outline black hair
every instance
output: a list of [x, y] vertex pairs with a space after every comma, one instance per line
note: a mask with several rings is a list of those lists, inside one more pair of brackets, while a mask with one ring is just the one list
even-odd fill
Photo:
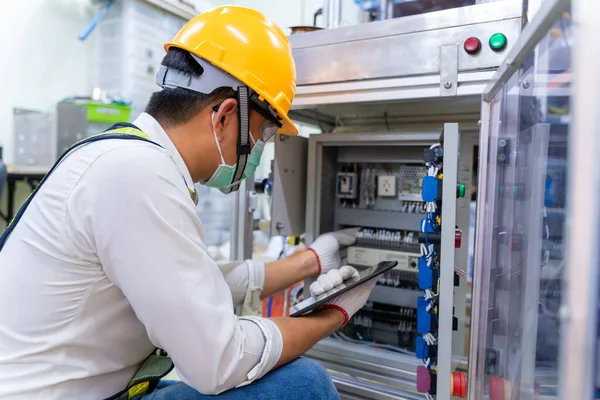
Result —
[[[209, 94], [205, 94], [190, 90], [181, 88], [165, 88], [158, 92], [153, 93], [146, 107], [146, 112], [155, 118], [164, 127], [175, 126], [183, 124], [189, 121], [214, 102], [235, 96], [234, 90], [229, 87], [221, 87], [214, 90]], [[161, 65], [189, 74], [193, 77], [198, 77], [202, 75], [203, 69], [187, 51], [175, 47], [171, 47], [163, 59]]]

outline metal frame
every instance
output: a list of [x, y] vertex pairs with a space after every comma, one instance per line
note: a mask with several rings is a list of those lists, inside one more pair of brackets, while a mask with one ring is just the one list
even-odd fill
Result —
[[[322, 84], [307, 86], [298, 86], [293, 107], [297, 109], [312, 107], [320, 105], [371, 102], [380, 102], [440, 97], [443, 92], [441, 75], [428, 75], [424, 76], [378, 79], [374, 81], [356, 81]], [[494, 71], [478, 71], [465, 73], [459, 72], [457, 78], [456, 96], [479, 96], [486, 84], [494, 75]]]
[[455, 247], [456, 205], [457, 205], [456, 186], [458, 179], [458, 161], [460, 144], [458, 124], [454, 123], [446, 123], [444, 127], [444, 149], [442, 195], [443, 200], [441, 214], [442, 220], [440, 254], [440, 276], [438, 324], [438, 334], [437, 363], [438, 370], [437, 377], [437, 400], [450, 400], [451, 396], [450, 388], [452, 368], [452, 343], [454, 334], [443, 334], [448, 332], [453, 333], [454, 285]]
[[[455, 265], [460, 267], [464, 265], [466, 274], [469, 261], [470, 226], [471, 212], [471, 199], [473, 167], [473, 157], [474, 147], [479, 141], [479, 131], [473, 132], [467, 127], [459, 123], [460, 133], [460, 141], [458, 182], [465, 184], [465, 197], [457, 199], [456, 218], [456, 224], [462, 231], [462, 244], [460, 248], [456, 249], [455, 258]], [[455, 333], [453, 341], [453, 354], [468, 354], [468, 344], [466, 344], [464, 338], [469, 325], [469, 319], [466, 314], [467, 304], [467, 277], [460, 276], [459, 286], [455, 288], [454, 302], [455, 308], [455, 316], [459, 318], [458, 329]]]

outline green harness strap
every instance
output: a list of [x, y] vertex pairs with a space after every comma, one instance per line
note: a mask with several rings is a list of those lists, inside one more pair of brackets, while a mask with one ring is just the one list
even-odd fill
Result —
[[105, 400], [128, 400], [134, 397], [151, 393], [156, 387], [159, 381], [170, 372], [174, 368], [174, 364], [164, 351], [156, 348], [155, 352], [145, 359], [140, 367], [128, 384], [126, 388]]
[[[0, 237], [0, 251], [1, 251], [9, 237], [25, 212], [27, 208], [46, 180], [49, 175], [51, 175], [68, 154], [80, 147], [87, 144], [102, 140], [114, 139], [129, 140], [138, 140], [153, 144], [162, 148], [158, 143], [154, 142], [143, 132], [138, 128], [132, 124], [117, 124], [102, 133], [88, 137], [74, 144], [62, 154], [32, 193], [28, 197], [6, 229]], [[161, 378], [165, 376], [173, 369], [174, 365], [172, 361], [163, 350], [157, 349], [145, 359], [140, 367], [125, 389], [105, 400], [127, 400], [137, 396], [147, 394], [153, 391]], [[193, 199], [195, 192], [188, 188]]]

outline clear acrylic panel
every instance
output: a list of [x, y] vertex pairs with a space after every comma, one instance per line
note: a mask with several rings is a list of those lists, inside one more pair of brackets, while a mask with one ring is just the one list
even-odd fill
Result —
[[485, 299], [472, 299], [486, 305], [487, 311], [480, 315], [476, 360], [477, 376], [482, 385], [483, 396], [492, 400], [552, 398], [557, 397], [559, 338], [559, 309], [562, 292], [564, 266], [563, 237], [565, 228], [566, 162], [570, 116], [571, 61], [571, 20], [569, 12], [565, 12], [490, 104], [488, 155], [481, 162], [487, 162], [485, 205], [485, 219], [477, 233], [485, 238], [475, 252], [482, 252], [481, 276], [473, 278], [487, 290], [482, 292]]

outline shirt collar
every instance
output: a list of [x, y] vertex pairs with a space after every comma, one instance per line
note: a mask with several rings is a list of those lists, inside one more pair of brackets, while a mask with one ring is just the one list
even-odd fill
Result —
[[165, 149], [183, 177], [190, 193], [195, 192], [195, 187], [189, 171], [184, 161], [176, 147], [160, 124], [150, 115], [144, 112], [140, 114], [133, 124], [146, 134], [150, 139], [160, 145]]

